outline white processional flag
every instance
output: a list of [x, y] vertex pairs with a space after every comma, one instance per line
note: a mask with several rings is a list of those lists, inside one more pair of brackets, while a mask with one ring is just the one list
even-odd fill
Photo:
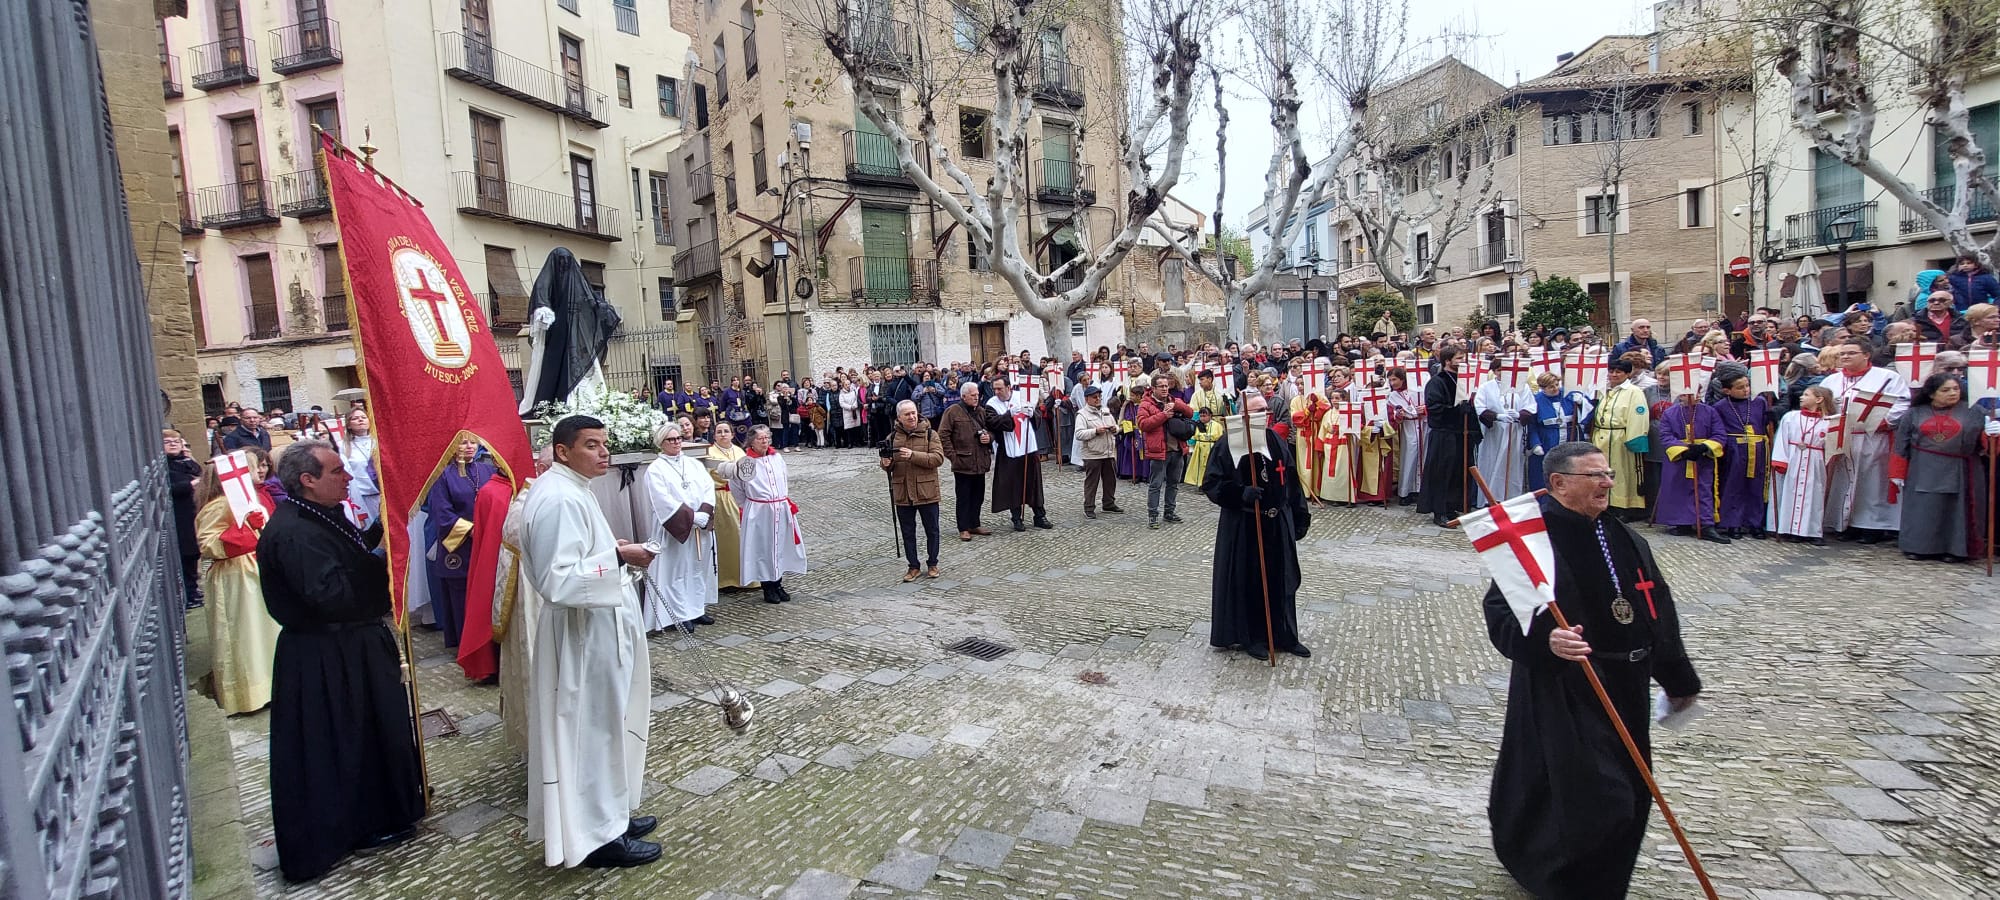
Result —
[[223, 493], [234, 522], [239, 525], [247, 524], [252, 513], [262, 514], [264, 510], [251, 467], [251, 458], [247, 450], [237, 450], [215, 460], [214, 465]]
[[1533, 617], [1555, 601], [1553, 582], [1555, 558], [1536, 494], [1530, 493], [1516, 496], [1496, 506], [1490, 506], [1461, 516], [1460, 524], [1490, 575], [1519, 620], [1525, 634], [1531, 630]]
[[1232, 456], [1232, 464], [1239, 466], [1247, 453], [1270, 457], [1271, 453], [1266, 443], [1268, 415], [1266, 411], [1252, 411], [1228, 416], [1224, 419], [1226, 431], [1226, 440]]

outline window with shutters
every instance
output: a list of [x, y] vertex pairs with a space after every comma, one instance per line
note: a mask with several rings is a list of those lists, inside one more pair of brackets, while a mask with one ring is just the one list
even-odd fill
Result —
[[260, 144], [255, 115], [242, 115], [224, 120], [230, 141], [232, 190], [230, 199], [234, 201], [233, 211], [243, 211], [256, 208], [264, 202]]
[[258, 254], [242, 258], [250, 302], [248, 340], [267, 340], [281, 336], [281, 322], [276, 290], [275, 276], [270, 254]]
[[520, 276], [512, 248], [488, 245], [484, 249], [487, 272], [487, 286], [492, 298], [491, 314], [494, 326], [526, 324], [530, 295]]
[[327, 98], [320, 100], [309, 102], [303, 104], [309, 126], [314, 126], [337, 139], [341, 136], [339, 108], [337, 99]]
[[617, 98], [620, 106], [629, 109], [633, 107], [633, 96], [630, 69], [622, 64], [615, 67], [615, 82]]
[[596, 232], [598, 219], [598, 208], [593, 163], [589, 158], [572, 154], [571, 159], [576, 228], [583, 231]]
[[680, 114], [679, 93], [679, 85], [675, 79], [663, 75], [657, 77], [657, 91], [659, 114], [664, 117], [678, 118]]
[[478, 207], [487, 211], [499, 214], [507, 214], [509, 202], [506, 180], [502, 123], [497, 117], [472, 110], [470, 116], [474, 154], [473, 165]]
[[676, 288], [671, 277], [662, 277], [657, 279], [657, 289], [659, 300], [659, 309], [661, 318], [665, 321], [674, 321], [678, 316]]
[[657, 245], [667, 245], [672, 243], [670, 219], [671, 212], [669, 194], [670, 177], [668, 173], [648, 171], [649, 197], [649, 208], [653, 223], [654, 238]]
[[600, 299], [607, 299], [605, 287], [605, 263], [579, 260], [579, 265], [585, 280], [589, 284]]
[[338, 244], [320, 245], [323, 284], [321, 293], [323, 329], [327, 332], [345, 331], [351, 327], [349, 323], [344, 261]]

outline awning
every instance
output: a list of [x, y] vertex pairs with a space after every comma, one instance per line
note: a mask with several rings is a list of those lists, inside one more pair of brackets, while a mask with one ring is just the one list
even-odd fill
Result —
[[[1849, 262], [1846, 271], [1846, 289], [1850, 292], [1863, 292], [1871, 290], [1874, 278], [1872, 261]], [[1829, 266], [1820, 270], [1818, 278], [1822, 295], [1826, 297], [1836, 297], [1841, 289], [1840, 269], [1836, 266]], [[1787, 275], [1781, 280], [1780, 295], [1788, 299], [1794, 297], [1797, 290], [1798, 280], [1797, 275]]]

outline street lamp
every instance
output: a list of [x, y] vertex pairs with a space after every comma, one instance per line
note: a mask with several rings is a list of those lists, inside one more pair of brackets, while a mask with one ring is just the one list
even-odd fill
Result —
[[1298, 264], [1294, 267], [1294, 274], [1299, 278], [1301, 298], [1302, 343], [1313, 340], [1309, 330], [1311, 318], [1310, 311], [1309, 279], [1316, 274], [1321, 259], [1315, 251], [1299, 260]]
[[1840, 285], [1838, 297], [1839, 308], [1844, 312], [1848, 307], [1847, 256], [1849, 243], [1856, 237], [1862, 223], [1851, 209], [1825, 226], [1826, 239], [1837, 245]]

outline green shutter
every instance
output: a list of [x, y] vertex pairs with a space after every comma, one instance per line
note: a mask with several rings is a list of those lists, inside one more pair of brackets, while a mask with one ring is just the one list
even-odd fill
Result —
[[911, 272], [909, 254], [909, 214], [907, 209], [884, 207], [863, 207], [863, 251], [862, 274], [866, 300], [908, 300], [911, 295]]

